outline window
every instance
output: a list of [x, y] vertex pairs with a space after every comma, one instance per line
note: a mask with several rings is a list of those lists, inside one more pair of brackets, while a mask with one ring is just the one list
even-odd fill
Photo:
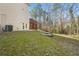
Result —
[[23, 24], [23, 30], [24, 28], [24, 22]]

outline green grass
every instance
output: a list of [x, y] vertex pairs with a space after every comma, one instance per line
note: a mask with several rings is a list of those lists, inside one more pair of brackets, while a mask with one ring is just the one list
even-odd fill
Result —
[[62, 45], [61, 45], [56, 42], [54, 41], [56, 40], [52, 40], [54, 39], [46, 36], [41, 35], [41, 33], [39, 32], [8, 32], [0, 34], [0, 55], [18, 55], [16, 56], [20, 55], [18, 56], [23, 55], [29, 56], [27, 55], [31, 56], [35, 56], [34, 55], [38, 56], [39, 55], [41, 56], [44, 55], [42, 56], [47, 55], [72, 55], [72, 53], [73, 51], [67, 48]]

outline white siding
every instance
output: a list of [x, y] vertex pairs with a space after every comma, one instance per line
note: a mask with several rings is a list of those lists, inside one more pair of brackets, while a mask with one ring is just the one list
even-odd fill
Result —
[[[29, 30], [29, 12], [28, 12], [28, 7], [27, 4], [23, 4], [23, 3], [17, 3], [17, 4], [11, 3], [11, 4], [7, 4], [7, 3], [6, 4], [0, 4], [0, 14], [4, 15], [4, 16], [0, 16], [0, 24], [1, 24], [1, 26], [4, 26], [4, 25], [13, 25], [13, 31], [19, 31], [19, 30]], [[23, 29], [23, 25], [22, 24], [24, 23], [24, 29]], [[26, 28], [26, 24], [27, 24], [27, 28]], [[1, 19], [1, 17], [3, 18]], [[23, 10], [24, 9], [24, 10]], [[3, 19], [3, 20], [2, 20]]]
[[0, 33], [1, 31], [1, 14], [0, 16]]
[[[20, 4], [19, 6], [19, 3], [16, 7], [17, 14], [18, 16], [17, 17], [17, 21], [16, 19], [17, 23], [16, 25], [19, 25], [17, 26], [18, 30], [30, 30], [29, 29], [29, 20], [28, 15], [29, 17], [28, 8], [27, 10], [28, 6], [25, 4]], [[23, 25], [22, 25], [24, 22], [24, 29], [23, 29]], [[26, 29], [26, 25], [27, 23], [27, 27]]]

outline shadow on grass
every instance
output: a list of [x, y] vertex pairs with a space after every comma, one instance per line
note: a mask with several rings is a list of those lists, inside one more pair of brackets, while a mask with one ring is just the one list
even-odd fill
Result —
[[53, 37], [52, 37], [54, 41], [61, 45], [64, 45], [62, 46], [68, 48], [68, 49], [73, 51], [73, 53], [72, 51], [73, 55], [79, 55], [79, 40], [69, 38], [61, 36], [54, 35]]
[[61, 36], [54, 35], [52, 38], [54, 38], [54, 39], [59, 41], [60, 40], [62, 42], [72, 43], [78, 46], [79, 46], [79, 40], [74, 39]]

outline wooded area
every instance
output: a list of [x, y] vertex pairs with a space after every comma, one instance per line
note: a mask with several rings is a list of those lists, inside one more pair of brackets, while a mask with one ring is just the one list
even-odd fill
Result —
[[38, 25], [38, 29], [39, 29], [52, 32], [55, 33], [70, 34], [79, 34], [79, 4], [76, 4], [72, 3], [74, 4], [70, 4], [60, 3], [62, 4], [58, 3], [53, 3], [55, 4], [50, 4], [50, 7], [46, 9], [43, 8], [41, 4], [37, 4], [33, 9], [32, 7], [32, 11], [30, 11], [32, 18], [36, 19], [39, 23]]

